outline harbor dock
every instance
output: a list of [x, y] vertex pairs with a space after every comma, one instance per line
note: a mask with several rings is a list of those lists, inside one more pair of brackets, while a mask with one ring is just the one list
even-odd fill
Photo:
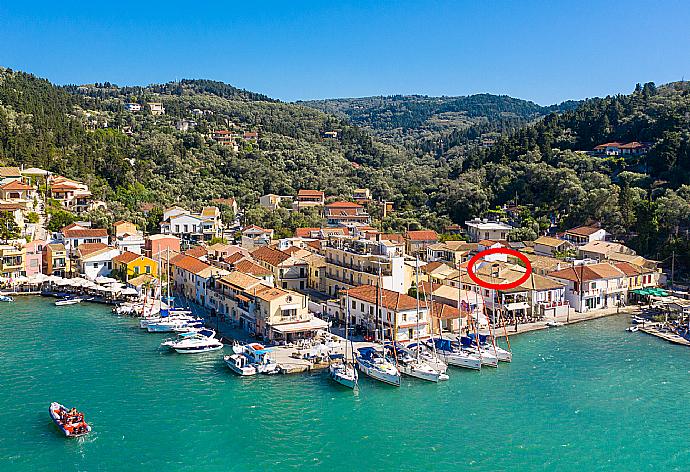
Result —
[[687, 346], [690, 346], [690, 341], [677, 334], [664, 330], [659, 328], [657, 324], [653, 324], [651, 325], [642, 327], [642, 326], [639, 327], [639, 331], [643, 332], [675, 344]]

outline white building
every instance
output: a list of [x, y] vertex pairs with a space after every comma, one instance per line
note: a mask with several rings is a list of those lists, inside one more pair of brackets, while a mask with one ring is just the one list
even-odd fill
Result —
[[120, 254], [120, 252], [117, 248], [107, 247], [91, 252], [84, 256], [80, 257], [80, 272], [85, 275], [88, 279], [93, 280], [97, 277], [102, 276], [108, 276], [112, 270], [112, 259]]
[[582, 264], [549, 273], [549, 277], [565, 285], [565, 295], [570, 304], [578, 312], [585, 312], [593, 309], [612, 308], [624, 303], [627, 298], [627, 286], [625, 273], [611, 264], [605, 263], [597, 263], [595, 264]]
[[377, 338], [380, 339], [381, 323], [384, 328], [384, 336], [386, 340], [394, 340], [405, 343], [420, 339], [425, 339], [429, 337], [429, 312], [426, 302], [420, 301], [418, 311], [416, 299], [408, 295], [370, 285], [362, 285], [342, 292], [340, 296], [340, 310], [336, 315], [343, 321], [348, 313], [350, 317], [349, 324], [360, 326], [372, 333], [376, 332]]
[[475, 219], [465, 222], [467, 229], [467, 234], [472, 242], [476, 242], [483, 240], [504, 241], [508, 239], [508, 236], [513, 227], [507, 224], [499, 222], [491, 222], [486, 219], [475, 218]]

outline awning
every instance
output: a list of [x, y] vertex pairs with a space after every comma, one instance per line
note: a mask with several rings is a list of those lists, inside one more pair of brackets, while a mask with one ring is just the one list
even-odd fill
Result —
[[328, 323], [321, 319], [314, 317], [310, 321], [302, 322], [287, 323], [278, 325], [271, 325], [271, 329], [279, 333], [284, 333], [282, 334], [291, 333], [309, 331], [313, 331], [328, 328]]
[[238, 294], [236, 297], [238, 300], [249, 303], [250, 301], [250, 299], [244, 295]]
[[522, 309], [529, 309], [530, 307], [529, 303], [525, 302], [517, 302], [515, 303], [509, 303], [505, 305], [505, 308], [509, 311], [514, 311]]

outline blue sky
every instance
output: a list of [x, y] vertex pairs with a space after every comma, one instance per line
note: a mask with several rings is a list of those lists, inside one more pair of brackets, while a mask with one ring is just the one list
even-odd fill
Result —
[[120, 85], [144, 84], [188, 78], [215, 79], [285, 100], [396, 94], [459, 95], [484, 92], [506, 94], [543, 104], [631, 91], [637, 82], [654, 81], [658, 84], [690, 77], [690, 1], [576, 1], [446, 1], [344, 2], [321, 1], [129, 2], [124, 0], [116, 2], [0, 2], [0, 65], [33, 73], [61, 84], [111, 81]]

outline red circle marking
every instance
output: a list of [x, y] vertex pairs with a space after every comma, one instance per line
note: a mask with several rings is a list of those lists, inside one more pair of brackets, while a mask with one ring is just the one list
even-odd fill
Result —
[[[515, 250], [501, 247], [502, 248], [494, 248], [481, 251], [471, 258], [468, 265], [468, 274], [471, 280], [481, 287], [490, 289], [505, 290], [516, 287], [523, 283], [530, 277], [532, 270], [530, 262], [525, 255]], [[473, 269], [475, 264], [484, 257], [493, 254], [506, 254], [516, 257], [525, 263], [526, 271], [524, 275], [514, 282], [506, 283], [489, 283], [478, 278]]]

